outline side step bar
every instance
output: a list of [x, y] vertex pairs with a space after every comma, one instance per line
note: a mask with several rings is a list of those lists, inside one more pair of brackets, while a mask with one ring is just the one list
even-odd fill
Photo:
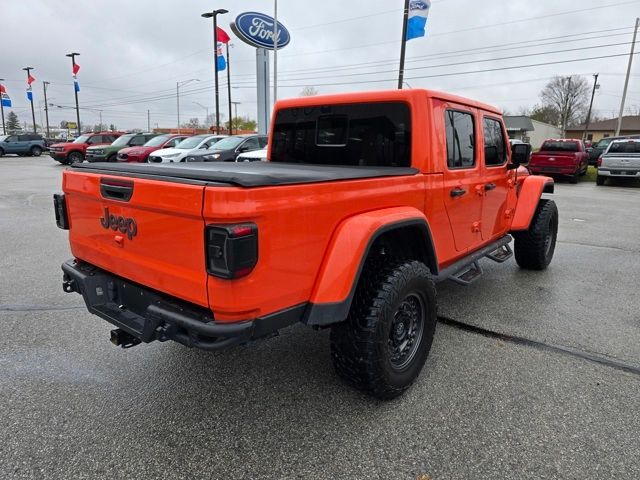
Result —
[[469, 285], [482, 275], [483, 271], [478, 261], [485, 257], [499, 263], [503, 263], [514, 255], [508, 244], [514, 239], [509, 235], [506, 236], [493, 243], [488, 245], [466, 257], [443, 269], [434, 279], [436, 283], [449, 280], [465, 286]]

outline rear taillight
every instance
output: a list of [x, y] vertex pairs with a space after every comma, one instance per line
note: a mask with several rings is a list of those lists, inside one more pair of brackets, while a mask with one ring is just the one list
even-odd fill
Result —
[[54, 202], [54, 210], [56, 221], [58, 227], [65, 230], [69, 230], [69, 223], [66, 204], [65, 195], [63, 194], [53, 194]]
[[603, 159], [601, 155], [597, 160], [596, 164], [598, 166], [596, 167], [601, 167]]
[[251, 223], [244, 224], [207, 226], [206, 231], [206, 254], [207, 272], [217, 277], [228, 279], [235, 279], [247, 276], [254, 269], [258, 259], [258, 230], [256, 225]]

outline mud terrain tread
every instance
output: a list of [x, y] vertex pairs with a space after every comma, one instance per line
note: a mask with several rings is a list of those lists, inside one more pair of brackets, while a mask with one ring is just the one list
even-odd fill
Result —
[[[331, 332], [331, 353], [335, 369], [338, 375], [351, 385], [371, 395], [381, 399], [390, 399], [398, 396], [408, 389], [420, 372], [431, 345], [436, 318], [435, 303], [435, 287], [429, 269], [422, 263], [415, 261], [398, 261], [376, 258], [367, 262], [356, 291], [349, 315], [346, 321], [334, 326]], [[379, 354], [382, 345], [386, 349], [388, 331], [380, 317], [389, 306], [398, 298], [402, 286], [417, 277], [425, 278], [427, 289], [425, 293], [427, 302], [425, 324], [422, 342], [426, 342], [426, 351], [416, 359], [420, 364], [410, 376], [410, 380], [402, 386], [390, 384], [385, 375], [384, 365], [387, 360]]]
[[528, 231], [518, 232], [514, 232], [515, 244], [515, 258], [518, 265], [523, 269], [536, 270], [542, 270], [546, 269], [552, 259], [555, 248], [555, 240], [548, 257], [545, 251], [545, 240], [547, 235], [550, 218], [554, 215], [555, 219], [556, 236], [557, 238], [558, 216], [558, 210], [555, 202], [551, 200], [541, 199], [538, 205], [530, 226]]

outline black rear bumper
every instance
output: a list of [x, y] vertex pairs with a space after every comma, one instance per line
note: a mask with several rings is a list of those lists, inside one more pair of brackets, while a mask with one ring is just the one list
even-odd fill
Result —
[[64, 276], [63, 290], [68, 293], [77, 292], [81, 294], [89, 311], [107, 321], [143, 342], [174, 340], [186, 346], [209, 350], [216, 350], [272, 335], [280, 329], [298, 322], [302, 318], [306, 305], [295, 306], [268, 316], [252, 320], [229, 323], [215, 322], [211, 311], [141, 286], [81, 261], [69, 260], [62, 265]]

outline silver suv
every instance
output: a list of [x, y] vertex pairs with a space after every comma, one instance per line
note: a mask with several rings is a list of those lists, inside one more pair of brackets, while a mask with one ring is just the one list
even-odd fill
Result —
[[616, 140], [610, 143], [607, 149], [598, 161], [598, 168], [596, 182], [597, 185], [604, 185], [605, 181], [607, 177], [640, 178], [640, 139], [625, 139], [623, 140]]

